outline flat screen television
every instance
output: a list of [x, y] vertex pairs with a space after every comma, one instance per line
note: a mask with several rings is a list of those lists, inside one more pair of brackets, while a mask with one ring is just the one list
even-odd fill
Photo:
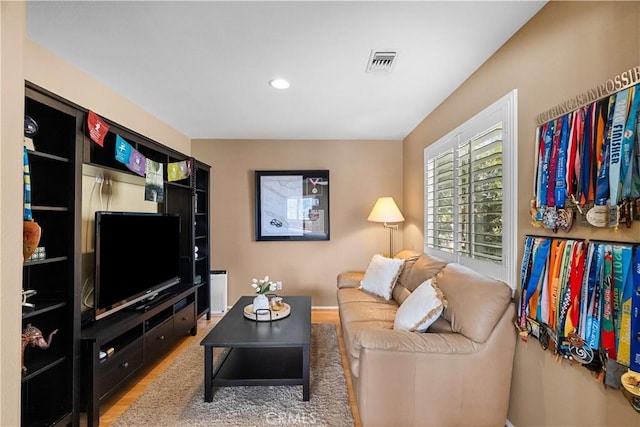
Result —
[[96, 211], [95, 216], [95, 258], [94, 297], [94, 319], [98, 320], [147, 299], [153, 298], [161, 292], [180, 282], [180, 215], [147, 213], [102, 211]]

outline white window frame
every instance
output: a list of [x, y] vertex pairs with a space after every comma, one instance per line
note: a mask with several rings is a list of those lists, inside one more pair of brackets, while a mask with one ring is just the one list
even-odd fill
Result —
[[[447, 261], [461, 264], [492, 277], [507, 283], [512, 289], [516, 290], [517, 272], [517, 157], [517, 89], [515, 89], [440, 139], [424, 149], [424, 252], [441, 258]], [[502, 263], [496, 263], [474, 259], [457, 252], [458, 226], [458, 218], [454, 215], [454, 249], [452, 253], [439, 250], [428, 246], [428, 197], [427, 170], [428, 162], [447, 150], [456, 149], [462, 143], [501, 122], [503, 127], [502, 158], [502, 193], [502, 211], [503, 215], [502, 230]], [[459, 188], [455, 186], [454, 202], [456, 207]]]

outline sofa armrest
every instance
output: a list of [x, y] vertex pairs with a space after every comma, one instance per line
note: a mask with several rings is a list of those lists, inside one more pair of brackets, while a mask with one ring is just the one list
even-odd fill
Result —
[[441, 353], [464, 354], [472, 353], [478, 350], [478, 344], [461, 334], [453, 333], [432, 333], [428, 332], [424, 333], [392, 330], [388, 329], [372, 329], [360, 330], [354, 340], [354, 351], [358, 352], [364, 349], [369, 350], [397, 351], [402, 352], [431, 353]]
[[360, 282], [361, 282], [364, 276], [364, 271], [352, 271], [350, 272], [343, 272], [338, 274], [337, 279], [337, 288], [347, 288], [351, 287], [354, 288], [360, 286]]
[[353, 336], [353, 342], [359, 341], [360, 347], [357, 379], [354, 384], [362, 424], [368, 427], [385, 427], [390, 425], [453, 426], [479, 425], [488, 426], [504, 426], [507, 417], [514, 356], [517, 335], [513, 328], [514, 304], [510, 304], [486, 342], [477, 343], [459, 333], [441, 333], [431, 332], [421, 333], [364, 328]]

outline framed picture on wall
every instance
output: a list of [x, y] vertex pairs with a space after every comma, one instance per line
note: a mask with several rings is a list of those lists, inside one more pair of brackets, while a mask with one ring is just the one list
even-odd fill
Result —
[[313, 170], [267, 171], [255, 171], [255, 240], [263, 241], [329, 240], [330, 236], [329, 193], [329, 170]]

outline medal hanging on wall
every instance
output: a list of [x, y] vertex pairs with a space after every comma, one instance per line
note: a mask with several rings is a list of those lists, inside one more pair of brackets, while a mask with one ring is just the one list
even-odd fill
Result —
[[[597, 227], [606, 227], [609, 223], [609, 206], [607, 202], [609, 198], [609, 175], [610, 155], [609, 144], [610, 140], [608, 131], [613, 118], [613, 109], [612, 107], [615, 103], [615, 94], [609, 97], [608, 104], [605, 102], [600, 102], [597, 108], [597, 120], [595, 160], [597, 174], [595, 188], [595, 206], [588, 211], [586, 218], [590, 225]], [[604, 110], [608, 111], [606, 123], [603, 114]]]
[[558, 216], [556, 208], [556, 175], [558, 167], [558, 161], [561, 149], [561, 143], [563, 116], [557, 119], [553, 122], [553, 126], [549, 126], [552, 131], [552, 135], [551, 150], [548, 165], [548, 173], [546, 191], [546, 208], [544, 212], [542, 221], [545, 227], [556, 232], [558, 228], [556, 224]]
[[569, 158], [570, 134], [569, 128], [570, 123], [573, 119], [573, 114], [569, 114], [561, 118], [560, 144], [558, 154], [556, 171], [555, 194], [555, 201], [557, 213], [553, 230], [556, 231], [559, 229], [563, 231], [569, 231], [573, 222], [573, 211], [565, 207], [567, 191], [569, 185], [567, 181], [568, 171], [567, 163]]
[[610, 203], [609, 212], [609, 221], [608, 226], [617, 228], [619, 224], [619, 210], [618, 205], [620, 201], [620, 178], [626, 174], [626, 170], [622, 171], [623, 167], [623, 145], [624, 135], [627, 119], [627, 111], [629, 96], [629, 89], [625, 89], [616, 94], [613, 116], [609, 133], [609, 162], [610, 160], [609, 173]]

